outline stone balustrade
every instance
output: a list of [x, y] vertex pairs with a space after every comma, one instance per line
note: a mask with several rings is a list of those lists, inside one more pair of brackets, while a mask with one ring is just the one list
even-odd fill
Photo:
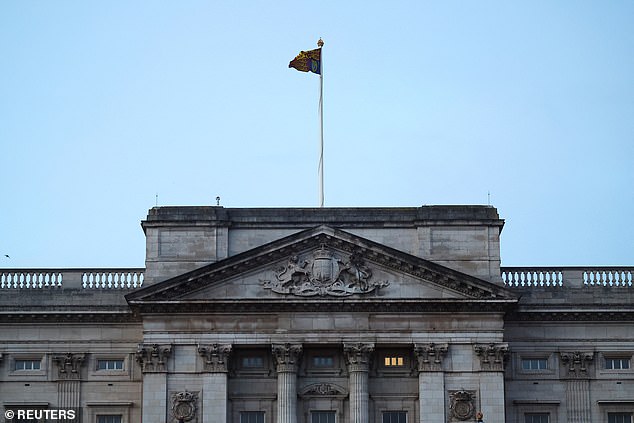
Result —
[[0, 289], [58, 289], [62, 288], [130, 290], [143, 286], [145, 268], [110, 268], [108, 269], [0, 269]]
[[501, 267], [501, 274], [504, 285], [510, 288], [543, 287], [568, 287], [572, 288], [591, 287], [633, 287], [634, 279], [634, 267], [617, 266], [609, 267]]

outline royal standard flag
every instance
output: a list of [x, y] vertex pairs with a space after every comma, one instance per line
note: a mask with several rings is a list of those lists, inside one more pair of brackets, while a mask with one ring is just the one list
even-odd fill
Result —
[[320, 61], [321, 63], [321, 48], [308, 51], [301, 51], [289, 64], [289, 68], [294, 68], [299, 71], [306, 72], [312, 72], [317, 74], [321, 74]]

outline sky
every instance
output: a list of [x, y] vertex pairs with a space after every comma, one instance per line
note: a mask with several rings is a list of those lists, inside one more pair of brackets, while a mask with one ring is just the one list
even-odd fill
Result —
[[634, 1], [345, 1], [129, 1], [7, 0], [0, 3], [0, 268], [144, 267], [145, 239], [140, 223], [154, 205], [215, 205], [217, 195], [223, 207], [318, 207], [319, 75], [288, 69], [288, 63], [302, 50], [314, 49], [320, 36], [323, 40], [325, 206], [330, 207], [415, 206], [449, 204], [492, 204], [505, 221], [501, 244], [502, 266], [634, 266]]

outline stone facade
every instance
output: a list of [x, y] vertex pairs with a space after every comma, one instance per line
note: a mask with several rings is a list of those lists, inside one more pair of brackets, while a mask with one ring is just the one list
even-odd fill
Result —
[[146, 269], [72, 270], [0, 269], [0, 397], [4, 410], [76, 408], [84, 423], [97, 423], [112, 418], [123, 423], [222, 422], [311, 423], [475, 422], [482, 412], [484, 422], [630, 422], [634, 407], [634, 300], [631, 268], [593, 269], [501, 269], [499, 237], [504, 223], [492, 206], [435, 206], [414, 208], [322, 209], [227, 209], [220, 207], [156, 207], [142, 224], [147, 240]]

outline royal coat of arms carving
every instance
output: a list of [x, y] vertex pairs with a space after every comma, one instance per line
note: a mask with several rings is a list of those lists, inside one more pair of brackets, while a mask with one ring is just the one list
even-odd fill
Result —
[[389, 281], [371, 281], [373, 273], [360, 255], [353, 253], [347, 259], [343, 259], [334, 252], [321, 245], [321, 248], [315, 251], [309, 259], [300, 260], [299, 256], [295, 255], [291, 256], [285, 265], [275, 271], [275, 280], [261, 280], [263, 287], [277, 293], [304, 296], [326, 295], [335, 296], [349, 296], [355, 294], [364, 294], [389, 285]]

